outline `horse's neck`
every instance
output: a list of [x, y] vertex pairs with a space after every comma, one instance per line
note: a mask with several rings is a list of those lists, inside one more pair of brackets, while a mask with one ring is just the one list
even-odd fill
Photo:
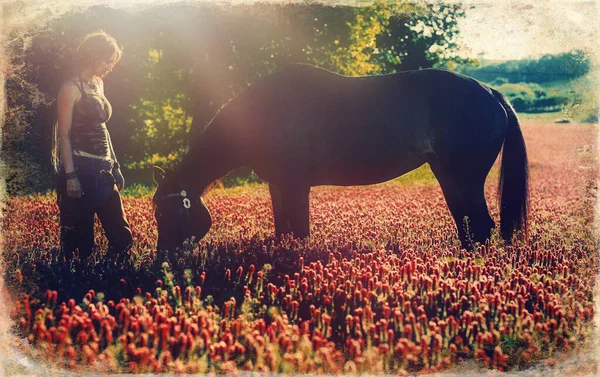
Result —
[[224, 161], [220, 159], [213, 159], [215, 160], [201, 161], [190, 161], [187, 163], [182, 162], [177, 170], [177, 175], [182, 185], [200, 194], [215, 181], [225, 175], [235, 167], [230, 168], [230, 167], [223, 164]]
[[228, 152], [228, 147], [210, 141], [201, 139], [196, 143], [190, 149], [176, 169], [176, 173], [179, 180], [183, 185], [199, 193], [201, 193], [215, 181], [228, 173], [232, 170], [241, 166], [240, 157]]

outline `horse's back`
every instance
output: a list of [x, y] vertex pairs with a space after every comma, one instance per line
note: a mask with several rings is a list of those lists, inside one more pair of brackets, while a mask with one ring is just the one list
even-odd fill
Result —
[[263, 141], [258, 153], [263, 154], [265, 150], [270, 151], [268, 159], [273, 164], [284, 166], [289, 170], [309, 176], [313, 184], [365, 184], [390, 179], [416, 167], [424, 162], [418, 157], [421, 146], [416, 142], [415, 127], [397, 127], [398, 114], [415, 106], [408, 103], [419, 99], [411, 94], [413, 88], [407, 88], [409, 81], [404, 86], [406, 91], [398, 90], [401, 86], [398, 82], [407, 75], [390, 75], [386, 77], [346, 77], [321, 69], [305, 65], [292, 65], [266, 78], [257, 92], [256, 98], [261, 98], [261, 114], [268, 114], [269, 122], [255, 124], [268, 139]]

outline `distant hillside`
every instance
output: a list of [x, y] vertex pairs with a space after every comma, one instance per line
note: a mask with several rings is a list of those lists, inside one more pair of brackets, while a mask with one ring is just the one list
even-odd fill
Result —
[[481, 61], [478, 66], [458, 66], [456, 70], [491, 85], [508, 97], [516, 110], [521, 113], [561, 113], [556, 116], [576, 121], [598, 123], [598, 82], [595, 75], [591, 71], [591, 59], [586, 53], [577, 50], [556, 55], [546, 55], [538, 59], [528, 59], [504, 61]]
[[502, 61], [489, 61], [483, 60], [479, 66], [458, 66], [456, 70], [482, 81], [490, 83], [498, 78], [502, 78], [511, 83], [527, 82], [532, 83], [546, 83], [561, 80], [572, 80], [584, 76], [590, 72], [591, 64], [590, 56], [584, 52], [579, 50], [575, 50], [570, 52], [554, 55], [550, 54], [545, 55], [539, 59], [529, 59]]

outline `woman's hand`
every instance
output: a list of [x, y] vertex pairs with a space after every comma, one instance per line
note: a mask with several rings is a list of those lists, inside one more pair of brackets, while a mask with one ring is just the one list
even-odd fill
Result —
[[113, 175], [115, 179], [118, 191], [120, 191], [123, 189], [124, 185], [124, 178], [120, 169], [121, 168], [116, 168], [114, 169], [113, 170]]
[[79, 179], [76, 177], [68, 179], [67, 180], [67, 193], [68, 197], [73, 198], [81, 198], [84, 193], [83, 193]]

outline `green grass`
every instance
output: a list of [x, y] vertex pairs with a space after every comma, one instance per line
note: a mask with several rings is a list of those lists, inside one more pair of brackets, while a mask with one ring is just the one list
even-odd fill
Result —
[[[422, 166], [402, 176], [389, 181], [390, 182], [402, 184], [431, 184], [438, 183], [428, 164]], [[135, 183], [126, 186], [121, 193], [121, 195], [127, 197], [141, 197], [153, 194], [156, 188], [155, 186], [147, 186], [142, 184]], [[262, 183], [253, 182], [249, 182], [243, 179], [240, 179], [237, 184], [231, 183], [225, 188], [232, 189], [244, 187], [258, 186]]]
[[[401, 184], [404, 185], [422, 185], [437, 184], [438, 182], [428, 164], [425, 164], [420, 167], [404, 175], [391, 180], [385, 183]], [[140, 184], [134, 183], [124, 189], [121, 193], [122, 196], [143, 196], [152, 195], [157, 187], [153, 186], [147, 186]], [[240, 180], [238, 185], [234, 184], [224, 188], [230, 190], [234, 190], [237, 188], [247, 188], [260, 186], [263, 183], [253, 182], [247, 182], [243, 180]], [[492, 168], [487, 178], [487, 179], [497, 181], [499, 172], [497, 168]]]
[[130, 197], [132, 196], [137, 197], [135, 196], [141, 197], [153, 194], [156, 188], [155, 186], [147, 186], [142, 184], [135, 183], [128, 185], [121, 191], [121, 195]]
[[[389, 181], [390, 182], [409, 185], [413, 184], [424, 185], [434, 184], [438, 184], [438, 182], [430, 168], [429, 164], [425, 164], [420, 167], [402, 176]], [[486, 182], [495, 182], [492, 184], [496, 184], [499, 177], [499, 171], [498, 167], [494, 166], [489, 172], [487, 177]]]
[[403, 184], [426, 184], [437, 183], [436, 179], [428, 164], [425, 164], [420, 167], [412, 171], [392, 180], [391, 182]]

